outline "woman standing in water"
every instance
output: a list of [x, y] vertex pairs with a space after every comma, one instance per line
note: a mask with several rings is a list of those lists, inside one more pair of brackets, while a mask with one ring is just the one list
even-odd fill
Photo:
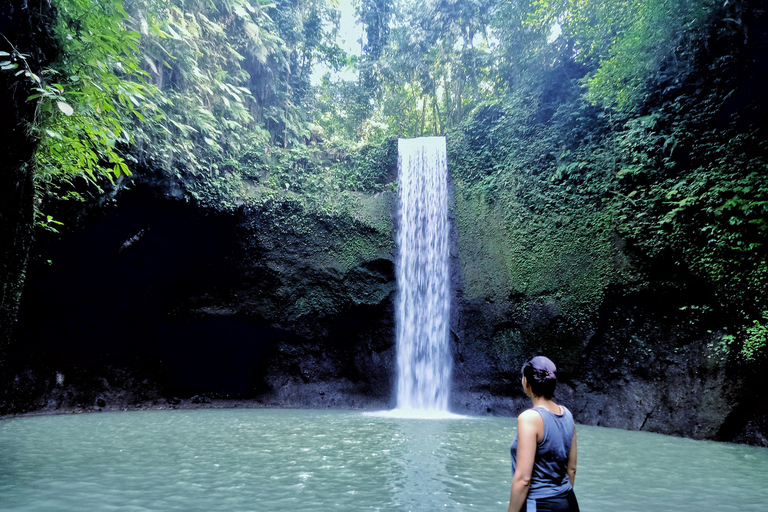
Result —
[[513, 478], [508, 512], [578, 512], [579, 508], [573, 489], [576, 471], [577, 451], [575, 424], [570, 410], [552, 401], [557, 381], [555, 364], [546, 357], [538, 356], [524, 364], [522, 371], [522, 385], [525, 393], [532, 399], [533, 407], [522, 412], [518, 418], [518, 433], [511, 446], [512, 468]]

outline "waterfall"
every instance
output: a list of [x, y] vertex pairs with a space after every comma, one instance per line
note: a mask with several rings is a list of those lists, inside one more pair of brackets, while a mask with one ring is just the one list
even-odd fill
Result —
[[404, 410], [447, 411], [452, 363], [448, 345], [450, 300], [448, 195], [446, 145], [444, 137], [426, 137], [414, 139], [400, 139], [398, 143], [399, 191], [396, 273], [398, 288], [396, 303], [397, 387], [397, 409]]

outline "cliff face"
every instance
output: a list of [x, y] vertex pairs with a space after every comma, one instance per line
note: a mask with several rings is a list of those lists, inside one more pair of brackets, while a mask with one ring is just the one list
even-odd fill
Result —
[[529, 402], [520, 389], [520, 367], [532, 355], [545, 354], [558, 363], [560, 380], [558, 396], [584, 424], [657, 432], [701, 439], [735, 440], [766, 445], [765, 399], [748, 409], [740, 405], [747, 390], [764, 385], [764, 379], [729, 359], [722, 318], [704, 306], [715, 302], [708, 284], [690, 274], [674, 260], [647, 260], [615, 234], [600, 208], [573, 211], [564, 216], [562, 210], [531, 214], [524, 205], [474, 196], [463, 183], [456, 183], [457, 241], [456, 267], [460, 269], [453, 335], [455, 349], [454, 408], [475, 413], [517, 414]]
[[32, 269], [21, 311], [21, 323], [10, 359], [18, 375], [5, 389], [3, 412], [66, 408], [102, 408], [114, 402], [120, 406], [202, 395], [211, 398], [256, 398], [266, 405], [383, 407], [389, 404], [394, 355], [393, 298], [395, 287], [390, 207], [391, 193], [363, 199], [365, 207], [354, 216], [332, 216], [308, 212], [292, 202], [268, 202], [256, 207], [243, 207], [226, 213], [203, 211], [151, 189], [142, 188], [124, 193], [115, 209], [91, 215], [78, 231], [40, 246]]
[[[245, 399], [262, 406], [387, 408], [394, 406], [394, 254], [391, 192], [362, 198], [355, 214], [331, 215], [308, 211], [293, 201], [270, 201], [225, 212], [202, 211], [149, 188], [125, 192], [117, 208], [91, 217], [79, 231], [39, 247], [21, 310], [21, 327], [10, 359], [18, 371], [3, 395], [4, 412], [163, 406]], [[557, 394], [581, 423], [666, 433], [696, 438], [728, 440], [765, 444], [765, 403], [751, 410], [740, 405], [746, 392], [762, 385], [759, 377], [737, 374], [727, 361], [716, 319], [684, 309], [690, 298], [707, 292], [695, 280], [662, 261], [646, 267], [631, 258], [632, 251], [616, 236], [597, 230], [588, 217], [561, 224], [556, 240], [537, 229], [500, 230], [496, 212], [465, 196], [459, 182], [456, 193], [452, 250], [454, 299], [451, 326], [454, 361], [452, 408], [461, 413], [514, 415], [528, 404], [519, 384], [519, 368], [532, 354], [547, 354], [559, 364], [562, 381]]]

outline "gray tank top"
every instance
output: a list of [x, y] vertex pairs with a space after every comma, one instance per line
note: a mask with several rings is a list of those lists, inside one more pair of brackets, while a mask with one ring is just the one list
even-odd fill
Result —
[[[537, 407], [533, 409], [541, 415], [544, 423], [543, 435], [537, 446], [528, 498], [537, 499], [562, 495], [572, 489], [567, 473], [567, 461], [571, 446], [574, 433], [574, 422], [571, 412], [566, 408], [561, 406], [564, 412], [560, 415], [554, 414], [542, 407]], [[516, 468], [517, 436], [511, 446], [512, 472], [513, 476]]]

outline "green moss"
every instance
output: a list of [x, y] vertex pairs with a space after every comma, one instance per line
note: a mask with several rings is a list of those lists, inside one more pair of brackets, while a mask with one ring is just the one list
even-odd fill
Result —
[[493, 344], [490, 348], [491, 353], [496, 357], [499, 371], [503, 374], [513, 377], [519, 374], [522, 365], [526, 360], [526, 356], [530, 351], [530, 347], [527, 347], [526, 338], [523, 334], [520, 329], [513, 329], [503, 329], [495, 333], [493, 340]]
[[247, 151], [237, 160], [232, 160], [207, 174], [188, 180], [180, 180], [185, 192], [202, 206], [217, 210], [233, 210], [243, 205], [258, 205], [273, 201], [286, 201], [297, 202], [309, 211], [331, 215], [348, 212], [355, 216], [367, 199], [391, 190], [390, 183], [395, 179], [397, 162], [397, 139], [392, 138], [375, 145], [356, 146], [349, 143], [345, 145], [323, 144], [315, 146], [298, 146], [286, 149], [273, 147], [268, 153], [261, 148]]
[[[315, 265], [335, 268], [345, 273], [364, 262], [379, 259], [393, 259], [394, 245], [391, 216], [391, 202], [395, 199], [392, 193], [382, 193], [374, 195], [358, 194], [354, 196], [354, 205], [342, 213], [327, 217], [325, 223], [326, 229], [321, 239], [315, 241], [318, 249], [311, 255], [310, 260]], [[316, 230], [313, 238], [317, 238], [318, 232]]]
[[459, 181], [456, 186], [456, 205], [459, 240], [459, 254], [465, 286], [465, 296], [470, 299], [483, 297], [499, 301], [515, 296], [531, 299], [546, 296], [554, 299], [559, 313], [573, 319], [591, 315], [599, 305], [606, 288], [614, 276], [614, 252], [608, 223], [600, 210], [567, 212], [533, 213], [510, 193], [503, 194], [492, 203], [479, 186], [473, 188]]
[[391, 240], [379, 233], [365, 230], [355, 230], [345, 226], [336, 231], [337, 237], [327, 238], [328, 245], [322, 251], [322, 246], [318, 245], [319, 250], [310, 255], [310, 262], [318, 266], [336, 269], [345, 274], [360, 264], [378, 259], [393, 259], [393, 246]]
[[338, 305], [334, 299], [327, 294], [325, 290], [317, 289], [302, 290], [301, 294], [297, 299], [290, 307], [295, 313], [297, 317], [313, 315], [320, 317], [328, 315], [332, 315], [337, 312]]
[[394, 243], [390, 210], [395, 196], [391, 193], [381, 193], [373, 196], [358, 194], [354, 199], [358, 207], [333, 214], [316, 212], [297, 201], [274, 200], [253, 207], [247, 218], [247, 237], [254, 237], [258, 246], [271, 251], [276, 250], [320, 268], [327, 268], [344, 274], [360, 264], [377, 259], [393, 259]]
[[555, 328], [547, 327], [502, 328], [494, 333], [491, 346], [487, 348], [488, 352], [494, 356], [499, 372], [512, 380], [519, 378], [522, 365], [532, 357], [538, 355], [544, 355], [557, 362], [558, 370], [567, 373], [577, 369], [583, 345], [579, 341], [577, 336], [572, 331], [562, 330], [562, 326], [558, 324]]
[[244, 209], [240, 239], [248, 261], [254, 268], [254, 274], [259, 279], [254, 283], [259, 290], [264, 272], [269, 276], [269, 286], [253, 298], [254, 311], [266, 318], [306, 319], [327, 317], [352, 304], [380, 304], [394, 289], [394, 280], [381, 278], [379, 264], [366, 265], [380, 259], [393, 260], [394, 247], [391, 225], [384, 212], [390, 212], [392, 195], [382, 194], [376, 197], [362, 194], [358, 199], [365, 207], [356, 210], [356, 216], [349, 213], [326, 214], [313, 211], [296, 201], [271, 201]]

